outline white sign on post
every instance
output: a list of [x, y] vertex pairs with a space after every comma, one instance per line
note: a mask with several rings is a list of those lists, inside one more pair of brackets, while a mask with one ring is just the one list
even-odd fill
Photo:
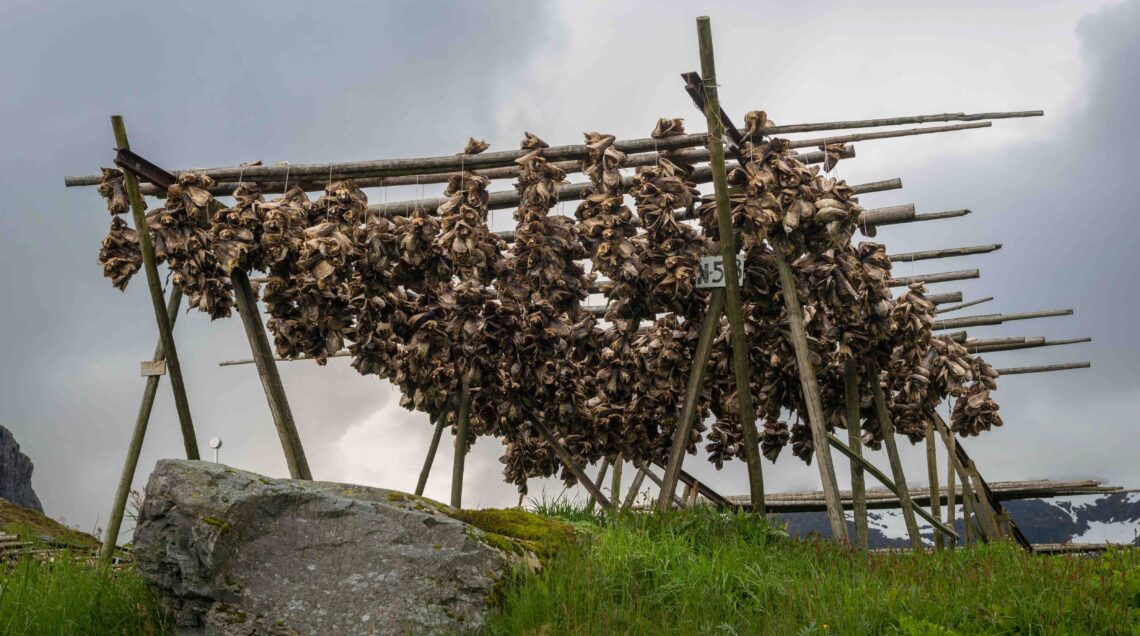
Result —
[[[716, 288], [725, 287], [725, 276], [723, 258], [718, 256], [701, 256], [700, 261], [700, 267], [695, 288]], [[738, 282], [743, 285], [744, 255], [740, 253], [736, 254]]]

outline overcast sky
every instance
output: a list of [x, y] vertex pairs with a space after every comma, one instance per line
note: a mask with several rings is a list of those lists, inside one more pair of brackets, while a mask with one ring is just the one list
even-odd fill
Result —
[[[1133, 318], [1138, 308], [1135, 155], [1140, 139], [1140, 2], [953, 2], [937, 8], [911, 2], [705, 3], [356, 3], [337, 6], [287, 2], [246, 6], [237, 3], [7, 2], [0, 11], [0, 141], [0, 345], [0, 417], [35, 463], [34, 486], [48, 513], [87, 530], [104, 525], [143, 387], [137, 364], [152, 355], [157, 335], [143, 275], [120, 294], [94, 263], [110, 219], [93, 188], [64, 189], [63, 175], [92, 174], [112, 160], [109, 114], [124, 114], [134, 149], [170, 169], [287, 160], [297, 163], [425, 156], [459, 152], [468, 136], [486, 138], [494, 149], [515, 148], [525, 130], [555, 144], [580, 143], [583, 130], [644, 138], [660, 116], [685, 117], [694, 132], [704, 128], [677, 75], [698, 68], [694, 17], [711, 14], [723, 105], [736, 116], [763, 108], [777, 124], [960, 111], [1045, 110], [1045, 118], [997, 121], [992, 129], [857, 144], [858, 157], [837, 168], [852, 183], [900, 177], [905, 189], [863, 197], [865, 207], [914, 202], [920, 212], [970, 208], [972, 217], [883, 228], [878, 236], [892, 252], [1002, 242], [997, 254], [895, 266], [900, 275], [979, 267], [981, 280], [934, 285], [932, 289], [998, 299], [967, 314], [1073, 307], [1076, 316], [971, 329], [971, 336], [1094, 337], [1091, 344], [988, 355], [997, 367], [1091, 359], [1091, 370], [1003, 378], [996, 394], [1006, 426], [965, 443], [988, 480], [1095, 477], [1140, 488], [1134, 418], [1140, 405], [1140, 358]], [[412, 490], [431, 432], [426, 416], [405, 412], [389, 384], [359, 376], [342, 358], [323, 368], [304, 361], [280, 366], [315, 478]], [[249, 356], [240, 321], [181, 315], [176, 334], [201, 447], [213, 434], [224, 438], [223, 462], [275, 476], [288, 475], [254, 367], [217, 367], [218, 361]], [[466, 505], [511, 505], [517, 497], [501, 480], [498, 442], [481, 439], [467, 464]], [[139, 488], [157, 459], [183, 453], [168, 383], [163, 379], [136, 480]], [[816, 488], [819, 475], [787, 454], [764, 474], [770, 491]], [[747, 492], [742, 465], [716, 472], [701, 458], [685, 466], [729, 495]], [[451, 450], [444, 444], [426, 494], [446, 500]], [[912, 485], [926, 482], [921, 449], [903, 449]], [[563, 490], [555, 483], [532, 483], [532, 495], [555, 497]], [[407, 198], [405, 190], [369, 193], [373, 201]], [[837, 460], [842, 486], [847, 484], [847, 463]], [[504, 228], [510, 213], [501, 211], [494, 221]]]

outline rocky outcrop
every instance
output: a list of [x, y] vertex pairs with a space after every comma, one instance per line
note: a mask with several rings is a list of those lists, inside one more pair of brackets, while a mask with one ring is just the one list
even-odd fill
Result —
[[214, 634], [385, 634], [453, 633], [479, 629], [500, 581], [518, 559], [510, 553], [518, 544], [451, 517], [458, 512], [436, 502], [388, 490], [335, 483], [272, 479], [216, 464], [181, 460], [162, 460], [150, 477], [132, 552], [142, 576], [158, 593], [184, 632]]
[[0, 425], [0, 497], [19, 506], [42, 512], [42, 506], [31, 485], [31, 478], [34, 467], [32, 462], [26, 455], [21, 452], [20, 447], [9, 430]]

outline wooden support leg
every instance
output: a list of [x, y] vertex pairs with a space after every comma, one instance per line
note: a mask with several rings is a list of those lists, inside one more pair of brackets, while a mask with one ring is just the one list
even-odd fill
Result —
[[621, 501], [621, 490], [622, 472], [623, 462], [622, 457], [619, 453], [615, 458], [613, 465], [611, 488], [611, 501], [616, 503]]
[[826, 502], [828, 515], [834, 537], [841, 542], [847, 542], [846, 522], [827, 438], [827, 434], [818, 384], [808, 348], [804, 318], [791, 268], [779, 245], [774, 245], [773, 249], [780, 275], [782, 293], [795, 351], [803, 396], [807, 405], [809, 425], [812, 433], [815, 456], [820, 474]]
[[[947, 449], [948, 458], [947, 465], [947, 490], [948, 494], [946, 518], [947, 525], [954, 527], [956, 516], [957, 496], [955, 480], [956, 474], [952, 459], [949, 458], [954, 454], [955, 439], [950, 437], [951, 447]], [[950, 547], [952, 548], [956, 545], [950, 542]]]
[[[146, 206], [138, 181], [134, 174], [124, 170], [124, 182], [129, 198], [156, 321], [170, 379], [187, 458], [193, 460], [200, 459], [199, 451], [182, 373], [172, 331], [172, 324], [161, 287], [154, 250], [145, 214]], [[122, 116], [112, 116], [112, 126], [118, 148], [129, 149], [129, 142]]]
[[974, 464], [971, 460], [965, 467], [977, 500], [977, 517], [989, 536], [996, 540], [1004, 536], [998, 523], [996, 514], [985, 495], [980, 476]]
[[[859, 388], [856, 365], [853, 360], [848, 360], [844, 366], [845, 394], [845, 412], [849, 446], [858, 456], [862, 456], [862, 447], [860, 431], [860, 403]], [[864, 468], [856, 461], [850, 461], [855, 537], [856, 546], [865, 550], [869, 548], [869, 538], [867, 508], [865, 491]]]
[[[932, 422], [928, 422], [926, 429], [926, 449], [929, 485], [931, 495], [930, 512], [936, 518], [941, 518], [939, 479], [936, 453], [934, 428]], [[944, 548], [943, 536], [938, 533], [934, 533], [934, 543], [936, 548]]]
[[622, 507], [624, 509], [630, 509], [636, 502], [636, 498], [646, 475], [646, 471], [643, 467], [638, 469], [632, 482]]
[[686, 500], [686, 505], [691, 509], [696, 507], [700, 492], [699, 483], [694, 483], [689, 490], [688, 496]]
[[[124, 463], [118, 487], [109, 517], [108, 525], [99, 556], [100, 564], [110, 565], [115, 550], [128, 497], [134, 477], [161, 376], [152, 375], [147, 377], [143, 395], [132, 436]], [[177, 286], [173, 286], [167, 303], [167, 311], [173, 328], [181, 306], [182, 292]], [[165, 360], [161, 338], [156, 346], [153, 361]]]
[[[596, 487], [600, 490], [604, 482], [610, 462], [609, 457], [603, 457], [595, 482]], [[592, 512], [596, 504], [596, 500], [591, 491], [587, 501], [586, 508], [587, 512]]]
[[707, 17], [697, 18], [697, 28], [705, 104], [704, 109], [708, 127], [708, 144], [717, 210], [719, 237], [725, 277], [726, 312], [730, 326], [731, 343], [733, 351], [733, 367], [738, 400], [738, 414], [741, 424], [745, 459], [748, 471], [752, 511], [763, 516], [765, 511], [762, 463], [750, 384], [750, 364], [748, 358], [748, 344], [744, 328], [743, 303], [739, 286], [736, 257], [738, 252], [731, 215], [726, 174], [723, 138], [724, 132], [717, 87], [711, 25]]
[[532, 424], [556, 455], [578, 480], [593, 496], [603, 507], [613, 509], [614, 505], [588, 477], [582, 467], [577, 465], [566, 449], [546, 426], [540, 422], [534, 420]]
[[459, 509], [462, 504], [463, 478], [465, 459], [469, 449], [467, 440], [469, 427], [469, 416], [471, 404], [468, 374], [464, 373], [461, 379], [461, 383], [456, 425], [456, 437], [454, 445], [454, 453], [451, 492], [451, 507]]
[[894, 429], [879, 380], [879, 373], [876, 365], [872, 363], [868, 365], [869, 376], [868, 380], [874, 400], [885, 448], [887, 452], [894, 480], [898, 486], [900, 504], [912, 546], [918, 550], [923, 546], [918, 526], [915, 517], [915, 510], [907, 485], [896, 443]]
[[284, 453], [290, 475], [294, 479], [312, 480], [312, 476], [276, 364], [271, 346], [268, 339], [247, 274], [240, 270], [234, 270], [231, 274], [235, 295], [235, 303], [243, 324]]
[[710, 302], [702, 323], [701, 331], [689, 375], [684, 404], [677, 422], [669, 458], [664, 470], [658, 506], [661, 511], [668, 510], [675, 493], [677, 483], [689, 440], [706, 369], [719, 320], [724, 305], [725, 295], [723, 288], [715, 288], [710, 295]]
[[434, 461], [446, 422], [446, 418], [447, 412], [440, 414], [435, 424], [433, 434], [425, 460], [418, 479], [415, 491], [415, 496], [422, 496]]

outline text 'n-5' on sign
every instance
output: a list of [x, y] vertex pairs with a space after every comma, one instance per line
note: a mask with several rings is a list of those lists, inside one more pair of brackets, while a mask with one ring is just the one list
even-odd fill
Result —
[[[698, 277], [695, 287], [700, 288], [716, 288], [725, 287], [725, 276], [723, 258], [718, 256], [701, 256]], [[738, 282], [743, 285], [744, 258], [743, 254], [736, 254]]]

